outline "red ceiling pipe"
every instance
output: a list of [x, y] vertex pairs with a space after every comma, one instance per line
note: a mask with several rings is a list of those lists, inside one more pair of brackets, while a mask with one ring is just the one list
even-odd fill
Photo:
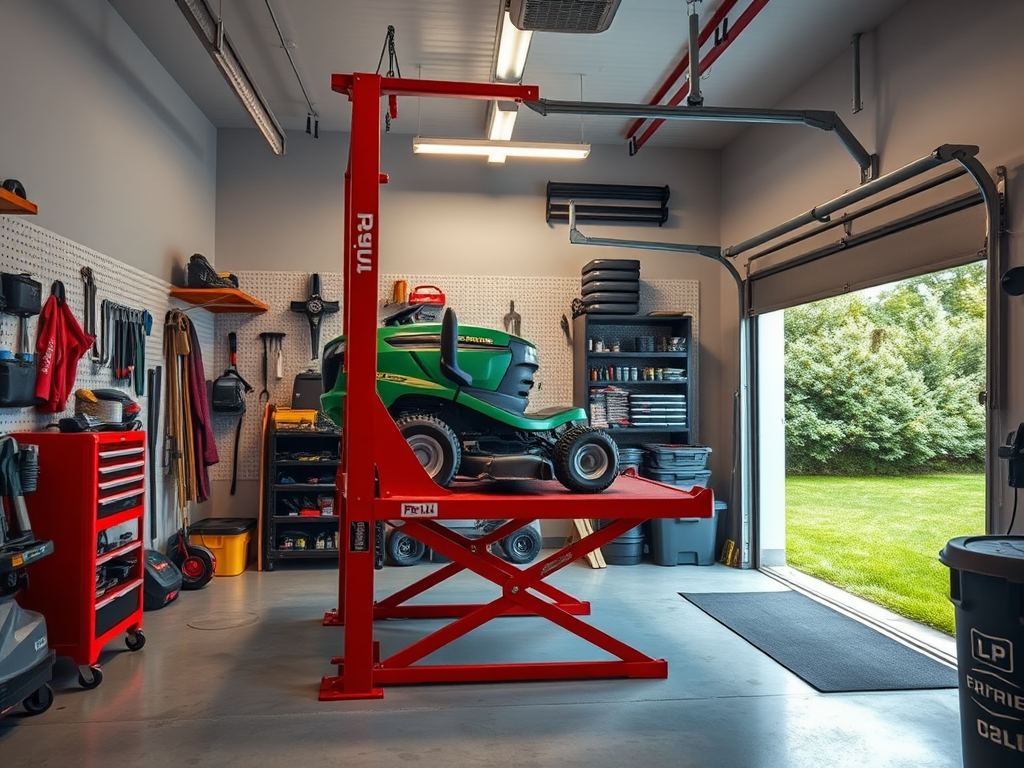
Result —
[[[753, 0], [750, 5], [737, 19], [735, 23], [731, 25], [729, 36], [720, 44], [711, 49], [706, 57], [700, 62], [699, 70], [702, 75], [734, 41], [767, 4], [770, 0]], [[647, 128], [642, 135], [635, 139], [633, 153], [644, 145], [665, 120], [660, 118], [653, 121]], [[670, 99], [668, 104], [672, 106], [679, 105], [689, 92], [689, 84], [685, 83]]]
[[[739, 1], [740, 0], [724, 0], [721, 6], [715, 11], [706, 27], [700, 34], [698, 39], [701, 46], [705, 43]], [[671, 88], [687, 70], [689, 65], [689, 49], [687, 51], [675, 68], [662, 84], [649, 104], [653, 105], [658, 104]], [[637, 118], [630, 126], [627, 132], [627, 138], [633, 137], [645, 121]]]

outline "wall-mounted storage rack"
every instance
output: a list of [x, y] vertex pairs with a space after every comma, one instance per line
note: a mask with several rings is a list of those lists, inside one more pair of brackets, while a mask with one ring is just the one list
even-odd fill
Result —
[[14, 194], [6, 189], [0, 187], [0, 214], [13, 214], [34, 215], [38, 213], [38, 206], [31, 202]]
[[[569, 222], [569, 200], [576, 201], [576, 220], [583, 221], [630, 223], [654, 223], [660, 226], [668, 220], [669, 186], [654, 186], [547, 182], [546, 222]], [[603, 201], [595, 204], [580, 203], [581, 199]]]
[[191, 304], [196, 307], [205, 309], [212, 313], [243, 313], [258, 314], [268, 311], [269, 307], [261, 301], [235, 288], [189, 288], [173, 287], [170, 292], [170, 297]]

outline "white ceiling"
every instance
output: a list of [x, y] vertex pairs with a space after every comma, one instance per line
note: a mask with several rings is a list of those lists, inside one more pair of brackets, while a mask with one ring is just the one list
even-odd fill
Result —
[[[312, 103], [320, 116], [320, 130], [349, 130], [349, 110], [346, 98], [330, 90], [331, 73], [376, 72], [388, 25], [395, 26], [397, 52], [402, 76], [446, 80], [488, 81], [492, 76], [501, 0], [208, 0], [279, 122], [288, 130], [304, 130], [309, 109], [273, 24], [267, 2], [274, 10]], [[596, 34], [534, 33], [523, 82], [539, 86], [542, 98], [647, 104], [687, 49], [687, 4], [682, 0], [623, 0], [609, 31]], [[853, 33], [870, 31], [907, 0], [772, 0], [703, 77], [702, 88], [707, 106], [771, 107], [828, 62], [848, 49]], [[211, 121], [217, 127], [252, 127], [251, 119], [231, 92], [174, 1], [109, 0], [111, 4]], [[404, 98], [399, 101], [399, 116], [391, 130], [404, 134], [443, 137], [485, 137], [486, 103], [478, 101]], [[581, 135], [594, 144], [621, 144], [630, 120], [607, 118], [544, 117], [521, 108], [513, 139], [540, 141], [580, 141]], [[724, 147], [742, 127], [675, 121], [664, 124], [649, 145], [706, 148]], [[709, 18], [723, 0], [703, 0], [695, 5], [702, 19]], [[742, 0], [730, 15], [730, 22], [750, 3]]]

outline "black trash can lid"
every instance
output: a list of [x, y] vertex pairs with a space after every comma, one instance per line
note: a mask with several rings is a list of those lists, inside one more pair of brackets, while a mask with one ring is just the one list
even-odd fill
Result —
[[222, 517], [220, 518], [212, 518], [191, 522], [188, 529], [194, 533], [214, 535], [239, 535], [256, 528], [256, 520], [252, 518], [234, 517]]
[[950, 540], [939, 555], [940, 561], [948, 567], [964, 571], [1003, 578], [1016, 583], [1024, 583], [1024, 536], [1018, 535], [1001, 536], [997, 535], [960, 537]]

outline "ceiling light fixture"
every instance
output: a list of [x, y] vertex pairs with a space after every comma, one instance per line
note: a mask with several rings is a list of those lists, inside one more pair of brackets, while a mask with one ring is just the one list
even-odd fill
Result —
[[493, 141], [507, 141], [511, 140], [512, 135], [518, 112], [518, 103], [510, 101], [490, 101], [488, 109], [487, 137]]
[[250, 76], [224, 29], [222, 21], [214, 16], [206, 0], [176, 0], [177, 4], [232, 89], [276, 154], [281, 155], [285, 153], [286, 136], [283, 130], [271, 111], [264, 98]]
[[500, 82], [518, 82], [522, 80], [533, 32], [517, 29], [510, 20], [509, 14], [506, 10], [502, 14], [501, 29], [499, 35], [495, 71], [495, 79]]
[[585, 159], [590, 153], [590, 144], [576, 144], [529, 142], [495, 141], [479, 139], [433, 139], [417, 137], [413, 141], [413, 151], [417, 154], [429, 154], [475, 156], [486, 156], [491, 163], [503, 163], [507, 157], [542, 159]]

